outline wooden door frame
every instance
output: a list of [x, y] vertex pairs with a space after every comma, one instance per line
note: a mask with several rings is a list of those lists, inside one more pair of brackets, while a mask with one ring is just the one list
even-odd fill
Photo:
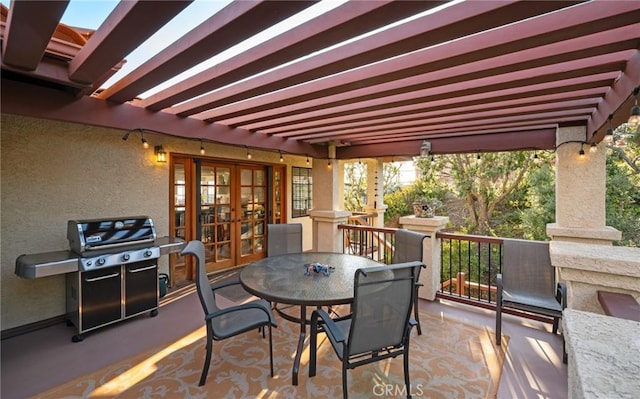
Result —
[[[284, 223], [287, 219], [287, 202], [286, 198], [287, 178], [287, 165], [259, 162], [248, 162], [222, 158], [197, 156], [189, 154], [171, 153], [169, 165], [169, 204], [169, 226], [171, 234], [175, 236], [176, 230], [175, 197], [175, 165], [181, 163], [185, 165], [185, 240], [194, 239], [197, 235], [197, 216], [195, 212], [197, 190], [195, 188], [200, 185], [196, 180], [197, 175], [195, 171], [197, 159], [203, 162], [217, 164], [223, 166], [228, 166], [238, 174], [237, 194], [237, 200], [240, 201], [239, 194], [240, 189], [239, 178], [239, 171], [242, 166], [254, 167], [259, 166], [264, 167], [266, 183], [265, 203], [268, 208], [264, 228], [265, 240], [263, 244], [264, 248], [264, 256], [266, 256], [266, 223]], [[174, 284], [174, 278], [175, 266], [178, 260], [185, 262], [185, 278], [189, 281], [193, 281], [195, 277], [195, 267], [192, 257], [183, 257], [179, 254], [172, 254], [169, 258], [170, 284]], [[280, 170], [281, 174], [280, 189], [280, 218], [276, 220], [275, 209], [275, 191], [273, 186], [276, 182], [274, 170]], [[232, 268], [238, 266], [239, 256], [235, 259], [235, 253]], [[236, 242], [234, 246], [239, 247], [240, 242]], [[235, 252], [240, 253], [240, 247]], [[238, 230], [237, 237], [241, 234]], [[189, 202], [192, 206], [186, 206]]]

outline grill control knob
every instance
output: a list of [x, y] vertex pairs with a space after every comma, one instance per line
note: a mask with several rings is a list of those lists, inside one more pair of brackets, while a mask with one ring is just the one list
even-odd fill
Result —
[[128, 254], [123, 254], [121, 258], [123, 262], [124, 261], [125, 262], [130, 260], [130, 254], [126, 253]]
[[105, 264], [106, 262], [107, 261], [103, 258], [100, 258], [96, 260], [96, 264], [99, 266], [101, 266]]
[[144, 252], [144, 256], [147, 257], [153, 256], [151, 255], [153, 254], [151, 250], [147, 250]]

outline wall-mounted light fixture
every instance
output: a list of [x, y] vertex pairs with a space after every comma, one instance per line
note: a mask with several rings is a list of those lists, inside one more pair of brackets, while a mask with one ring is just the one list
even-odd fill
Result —
[[200, 153], [201, 155], [205, 155], [205, 149], [203, 145], [203, 141], [201, 138], [200, 143]]
[[629, 116], [628, 123], [633, 127], [631, 128], [636, 129], [640, 124], [640, 107], [638, 104], [638, 97], [640, 90], [640, 86], [635, 88], [633, 94], [635, 98], [635, 103], [630, 112], [630, 118]]
[[430, 142], [425, 140], [424, 142], [423, 140], [420, 150], [420, 156], [422, 157], [428, 157], [431, 151], [431, 144]]
[[306, 160], [306, 164], [309, 165], [310, 163], [309, 157], [307, 154]]
[[328, 158], [327, 167], [330, 169], [332, 167], [331, 160], [332, 159]]
[[154, 147], [154, 152], [156, 156], [156, 162], [161, 163], [166, 163], [167, 161], [167, 155], [162, 145], [160, 145]]

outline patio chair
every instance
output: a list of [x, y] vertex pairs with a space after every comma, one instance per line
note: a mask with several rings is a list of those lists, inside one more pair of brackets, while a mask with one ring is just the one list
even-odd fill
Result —
[[298, 253], [302, 252], [302, 224], [298, 223], [293, 224], [267, 224], [267, 256], [273, 256], [292, 253]]
[[[289, 224], [267, 224], [267, 255], [268, 257], [286, 254], [302, 252], [302, 224], [298, 223], [293, 223]], [[272, 306], [276, 311], [280, 310], [280, 314], [282, 310], [277, 308], [278, 303], [273, 303]], [[286, 308], [290, 308], [292, 306], [286, 306]]]
[[366, 364], [401, 355], [404, 361], [404, 378], [408, 397], [410, 397], [409, 354], [409, 344], [411, 328], [416, 324], [411, 318], [411, 310], [416, 290], [414, 288], [417, 274], [422, 262], [409, 262], [395, 265], [358, 269], [355, 273], [353, 311], [349, 317], [333, 320], [325, 310], [314, 310], [311, 321], [311, 327], [309, 369], [309, 377], [315, 376], [316, 370], [318, 333], [324, 331], [342, 365], [342, 376], [343, 398], [348, 398], [347, 381], [347, 370]]
[[496, 344], [501, 345], [501, 329], [502, 313], [505, 308], [520, 310], [553, 318], [553, 334], [557, 333], [563, 310], [566, 306], [566, 289], [564, 285], [556, 282], [555, 268], [551, 265], [548, 242], [521, 240], [505, 239], [503, 245], [503, 265], [502, 274], [497, 274], [496, 321]]
[[197, 272], [196, 285], [199, 298], [204, 311], [207, 333], [206, 356], [199, 384], [201, 387], [205, 384], [212, 355], [212, 349], [213, 341], [223, 340], [252, 330], [262, 329], [263, 334], [265, 325], [269, 330], [269, 347], [271, 376], [273, 377], [273, 350], [271, 329], [276, 325], [269, 303], [264, 300], [256, 300], [239, 305], [219, 308], [216, 303], [215, 290], [239, 283], [238, 281], [228, 281], [217, 284], [211, 285], [206, 274], [204, 245], [201, 241], [195, 240], [189, 242], [181, 253], [185, 255], [195, 255]]
[[[395, 246], [391, 264], [403, 263], [404, 262], [417, 261], [422, 262], [423, 258], [423, 245], [424, 239], [430, 237], [427, 235], [404, 229], [400, 229], [396, 231], [395, 238]], [[419, 282], [420, 269], [419, 268], [416, 278], [416, 292], [414, 300], [414, 317], [417, 323], [417, 331], [418, 335], [422, 334], [421, 326], [419, 318], [418, 293], [419, 288], [424, 285]]]

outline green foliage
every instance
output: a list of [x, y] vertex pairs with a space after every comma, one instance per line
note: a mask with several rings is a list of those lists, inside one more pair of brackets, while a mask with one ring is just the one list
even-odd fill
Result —
[[553, 165], [553, 161], [552, 154], [540, 154], [537, 166], [531, 169], [528, 174], [526, 180], [526, 190], [524, 190], [524, 207], [518, 211], [518, 220], [513, 228], [518, 228], [522, 232], [518, 236], [526, 239], [535, 240], [547, 240], [546, 225], [555, 221], [555, 169]]
[[[444, 204], [436, 213], [449, 216], [456, 221], [451, 230], [465, 234], [474, 234], [537, 240], [548, 240], [546, 225], [555, 221], [555, 152], [537, 152], [537, 161], [533, 162], [532, 151], [521, 152], [482, 154], [479, 163], [476, 154], [439, 155], [431, 158], [419, 158], [414, 161], [420, 172], [420, 178], [413, 186], [391, 189], [386, 186], [384, 201], [388, 207], [385, 216], [385, 225], [393, 226], [399, 217], [413, 213], [412, 202], [422, 199], [438, 199]], [[622, 238], [616, 245], [640, 247], [640, 149], [635, 136], [627, 134], [624, 146], [608, 145], [607, 163], [606, 224], [622, 231]], [[462, 216], [453, 218], [456, 213]]]
[[606, 214], [607, 224], [617, 229], [622, 232], [622, 239], [617, 243], [618, 245], [640, 247], [640, 174], [630, 172], [631, 169], [614, 152], [612, 156], [607, 156], [607, 193]]
[[412, 203], [420, 197], [415, 184], [411, 186], [397, 189], [393, 192], [384, 195], [384, 202], [387, 208], [384, 214], [385, 226], [396, 226], [398, 218], [402, 216], [411, 215], [413, 212], [412, 207]]
[[366, 164], [359, 162], [353, 162], [351, 163], [345, 163], [344, 168], [345, 177], [344, 202], [345, 209], [354, 212], [361, 212], [365, 211], [367, 200], [367, 169]]

